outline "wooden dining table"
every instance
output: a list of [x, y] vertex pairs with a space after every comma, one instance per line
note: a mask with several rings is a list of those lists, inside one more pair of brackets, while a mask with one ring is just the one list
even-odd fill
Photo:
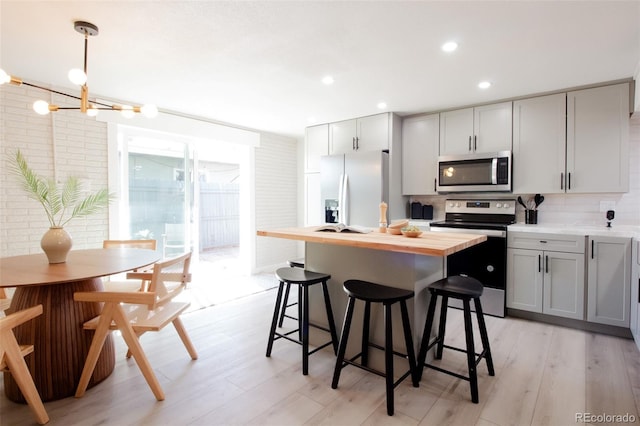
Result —
[[[8, 312], [18, 311], [39, 304], [43, 305], [43, 314], [31, 321], [15, 328], [14, 332], [19, 343], [34, 344], [34, 350], [27, 362], [37, 388], [43, 401], [57, 400], [74, 395], [93, 336], [93, 331], [83, 330], [83, 323], [99, 314], [101, 309], [98, 303], [78, 303], [73, 300], [74, 293], [81, 291], [103, 291], [102, 277], [124, 272], [149, 265], [159, 260], [161, 256], [157, 251], [130, 248], [71, 250], [65, 263], [49, 264], [45, 253], [0, 258], [0, 287], [16, 287]], [[97, 364], [89, 388], [111, 375], [115, 365], [114, 341], [108, 336]], [[18, 403], [25, 401], [11, 374], [4, 374], [4, 387], [7, 398]]]

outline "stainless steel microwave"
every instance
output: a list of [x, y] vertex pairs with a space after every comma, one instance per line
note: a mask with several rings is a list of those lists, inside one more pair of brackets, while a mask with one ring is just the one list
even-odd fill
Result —
[[501, 151], [499, 152], [442, 156], [438, 157], [438, 173], [437, 190], [442, 193], [461, 192], [512, 192], [511, 174], [512, 151]]

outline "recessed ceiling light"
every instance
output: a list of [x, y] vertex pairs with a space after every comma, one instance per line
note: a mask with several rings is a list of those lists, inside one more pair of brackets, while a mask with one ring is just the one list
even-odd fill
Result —
[[326, 85], [330, 85], [334, 83], [334, 78], [331, 76], [329, 75], [322, 78], [322, 83]]
[[387, 108], [387, 104], [384, 102], [380, 102], [377, 104], [377, 108], [380, 109], [385, 109]]
[[457, 43], [453, 41], [449, 41], [442, 45], [441, 48], [444, 52], [452, 52], [456, 50], [458, 46], [458, 44]]
[[480, 89], [488, 89], [491, 85], [492, 84], [488, 81], [483, 81], [477, 84]]

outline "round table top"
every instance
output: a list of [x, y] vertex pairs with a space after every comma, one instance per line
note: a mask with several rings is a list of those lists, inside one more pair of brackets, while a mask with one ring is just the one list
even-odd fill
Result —
[[0, 287], [12, 287], [51, 284], [79, 281], [106, 276], [128, 271], [152, 264], [160, 259], [160, 254], [156, 251], [132, 248], [115, 248], [101, 249], [73, 250], [69, 252], [66, 263], [49, 264], [45, 253], [0, 258]]

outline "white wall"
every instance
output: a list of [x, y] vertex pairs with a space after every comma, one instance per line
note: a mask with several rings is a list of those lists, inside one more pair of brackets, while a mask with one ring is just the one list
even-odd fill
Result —
[[[297, 226], [298, 222], [298, 145], [297, 140], [270, 134], [262, 134], [260, 147], [255, 150], [255, 183], [256, 229], [270, 229]], [[282, 239], [259, 237], [256, 246], [256, 267], [260, 270], [271, 269], [276, 266], [282, 266], [286, 260], [298, 257], [299, 245], [296, 241]]]
[[[20, 189], [17, 179], [7, 171], [12, 152], [19, 147], [34, 170], [44, 176], [64, 180], [69, 174], [86, 179], [94, 190], [108, 186], [107, 146], [108, 142], [107, 123], [88, 118], [76, 111], [62, 111], [45, 116], [36, 115], [31, 108], [33, 101], [48, 97], [48, 92], [30, 88], [2, 85], [0, 89], [0, 151], [2, 155], [0, 174], [0, 257], [41, 252], [39, 244], [41, 236], [49, 226], [42, 207], [35, 201], [29, 199]], [[248, 207], [253, 218], [250, 232], [256, 241], [251, 270], [261, 270], [284, 263], [288, 259], [297, 257], [297, 245], [293, 242], [255, 236], [255, 229], [294, 226], [298, 224], [297, 196], [298, 186], [296, 172], [298, 167], [297, 140], [270, 134], [261, 134], [259, 143], [255, 150], [255, 162], [254, 203]], [[73, 237], [74, 249], [101, 247], [102, 240], [108, 237], [108, 214], [106, 210], [92, 216], [75, 220], [65, 227]], [[53, 98], [52, 103], [63, 103], [64, 99]], [[154, 120], [162, 120], [161, 116]]]

